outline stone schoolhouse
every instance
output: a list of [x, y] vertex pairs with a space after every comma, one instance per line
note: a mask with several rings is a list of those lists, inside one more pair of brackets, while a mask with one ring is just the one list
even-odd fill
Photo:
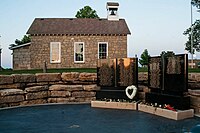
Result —
[[36, 18], [30, 27], [27, 32], [31, 37], [31, 41], [30, 43], [14, 46], [10, 48], [13, 52], [13, 70], [26, 69], [42, 69], [44, 62], [46, 62], [47, 68], [95, 68], [97, 64], [97, 59], [116, 58], [127, 58], [127, 35], [131, 33], [124, 19], [119, 19], [118, 12], [119, 3], [113, 3], [107, 2], [107, 10], [108, 11], [107, 18], [94, 19], [88, 18]]

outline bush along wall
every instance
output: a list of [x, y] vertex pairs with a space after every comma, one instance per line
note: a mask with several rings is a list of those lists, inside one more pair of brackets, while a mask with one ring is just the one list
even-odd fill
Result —
[[27, 74], [22, 74], [4, 75], [0, 75], [0, 106], [1, 108], [5, 107], [18, 106], [38, 104], [53, 103], [60, 103], [83, 102], [90, 102], [91, 100], [95, 100], [96, 90], [98, 90], [99, 89], [96, 84], [97, 77], [95, 73], [84, 73], [73, 72], [69, 73], [49, 73]]

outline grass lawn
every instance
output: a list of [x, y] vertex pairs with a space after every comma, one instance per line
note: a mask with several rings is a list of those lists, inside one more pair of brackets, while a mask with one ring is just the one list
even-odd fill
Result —
[[[85, 72], [92, 73], [96, 73], [96, 68], [68, 68], [64, 69], [49, 69], [48, 68], [47, 73], [55, 73], [70, 72]], [[39, 73], [43, 73], [43, 70], [42, 69], [26, 70], [18, 70], [6, 69], [2, 70], [4, 71], [0, 71], [0, 75], [4, 75], [19, 74], [32, 74]]]
[[[48, 68], [47, 73], [55, 73], [70, 72], [83, 72], [94, 73], [98, 72], [96, 70], [96, 68], [66, 68], [64, 69], [49, 69]], [[2, 70], [4, 71], [0, 71], [0, 75], [4, 75], [19, 74], [28, 74], [43, 73], [43, 70], [42, 69], [26, 70], [17, 70], [7, 69]], [[200, 68], [192, 68], [194, 69], [189, 68], [188, 71], [190, 73], [200, 73]], [[148, 72], [148, 68], [144, 68], [140, 67], [138, 68], [138, 72]]]

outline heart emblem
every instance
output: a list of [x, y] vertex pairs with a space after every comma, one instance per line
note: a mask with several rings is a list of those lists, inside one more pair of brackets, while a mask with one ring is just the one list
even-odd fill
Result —
[[[133, 85], [129, 86], [128, 86], [125, 91], [126, 92], [126, 96], [130, 99], [133, 99], [135, 97], [137, 90], [137, 88]], [[129, 94], [130, 90], [132, 92], [133, 93]]]

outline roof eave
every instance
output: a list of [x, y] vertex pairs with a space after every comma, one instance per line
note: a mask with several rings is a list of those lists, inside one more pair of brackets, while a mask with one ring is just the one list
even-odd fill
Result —
[[27, 43], [19, 45], [14, 46], [9, 48], [11, 50], [12, 50], [26, 46], [31, 45], [31, 42]]

